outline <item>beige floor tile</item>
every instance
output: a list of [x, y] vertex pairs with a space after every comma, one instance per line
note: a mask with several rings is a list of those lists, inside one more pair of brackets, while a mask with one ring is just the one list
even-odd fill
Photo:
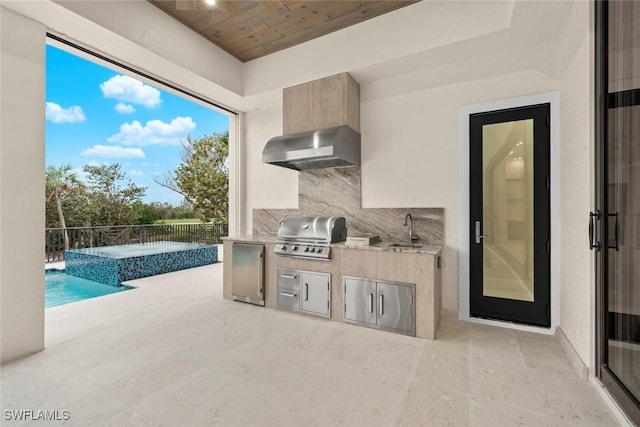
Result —
[[489, 405], [504, 405], [528, 408], [534, 404], [530, 402], [539, 402], [543, 397], [534, 386], [526, 367], [490, 360], [473, 355], [470, 360], [470, 389], [471, 397], [478, 403]]
[[574, 373], [575, 370], [564, 352], [558, 352], [546, 350], [538, 350], [533, 348], [522, 351], [522, 355], [525, 365], [529, 368], [536, 368], [547, 369], [554, 372], [567, 372]]
[[450, 426], [463, 427], [469, 425], [469, 395], [448, 389], [439, 388], [425, 382], [416, 380], [411, 383], [403, 404], [398, 420], [398, 425], [403, 426]]
[[470, 426], [475, 427], [489, 427], [508, 426], [531, 427], [539, 427], [545, 425], [544, 416], [521, 408], [508, 405], [488, 402], [480, 402], [472, 398], [470, 402], [469, 413]]
[[492, 330], [470, 328], [470, 355], [497, 362], [525, 367], [525, 362], [515, 335], [514, 331], [501, 328], [495, 328]]
[[222, 264], [137, 280], [131, 283], [138, 289], [46, 310], [46, 351], [0, 366], [0, 394], [2, 409], [69, 409], [72, 418], [67, 422], [46, 423], [39, 421], [24, 424], [3, 420], [2, 425], [129, 426], [364, 426], [506, 426], [515, 425], [576, 426], [615, 426], [613, 416], [590, 384], [579, 380], [553, 337], [461, 322], [451, 313], [445, 313], [435, 342], [222, 299]]
[[450, 352], [459, 353], [465, 355], [470, 355], [470, 332], [468, 328], [464, 327], [452, 326], [448, 324], [440, 326], [437, 335], [437, 339], [433, 341], [426, 341], [424, 345], [431, 347]]
[[447, 388], [454, 390], [461, 393], [470, 393], [470, 370], [469, 355], [444, 351], [429, 346], [425, 348], [419, 360], [415, 375], [415, 379], [423, 381], [436, 387]]
[[553, 422], [571, 422], [575, 425], [586, 426], [613, 426], [618, 424], [604, 403], [596, 396], [592, 393], [577, 393], [575, 394], [567, 394], [560, 396], [552, 394], [547, 395], [537, 406], [536, 410], [545, 415], [545, 420], [553, 420]]

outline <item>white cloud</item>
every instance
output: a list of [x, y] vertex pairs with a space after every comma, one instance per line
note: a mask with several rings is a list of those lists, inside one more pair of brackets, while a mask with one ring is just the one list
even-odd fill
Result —
[[110, 158], [145, 158], [143, 150], [139, 148], [127, 148], [116, 146], [94, 145], [94, 146], [81, 152], [81, 155], [86, 156], [90, 156]]
[[119, 101], [114, 108], [117, 112], [124, 114], [130, 114], [135, 112], [137, 110], [131, 105], [120, 102]]
[[135, 120], [130, 123], [123, 123], [120, 127], [120, 132], [106, 139], [112, 143], [119, 143], [125, 145], [135, 145], [139, 146], [154, 145], [179, 145], [181, 140], [184, 140], [188, 134], [192, 132], [196, 127], [196, 123], [189, 117], [176, 117], [170, 123], [166, 123], [159, 120], [153, 120], [149, 121], [143, 126], [139, 121]]
[[54, 123], [73, 123], [85, 121], [85, 117], [81, 107], [79, 106], [73, 106], [66, 108], [61, 107], [60, 105], [52, 102], [46, 102], [46, 119]]
[[82, 168], [74, 168], [70, 171], [76, 176], [78, 180], [82, 182], [87, 183], [87, 175]]
[[156, 171], [154, 171], [153, 175], [157, 177], [162, 175], [160, 172]]
[[102, 83], [100, 87], [105, 97], [115, 99], [119, 101], [142, 105], [151, 108], [161, 104], [160, 91], [133, 78], [123, 75], [117, 75]]
[[142, 176], [144, 173], [142, 171], [138, 170], [130, 170], [128, 173], [129, 176]]

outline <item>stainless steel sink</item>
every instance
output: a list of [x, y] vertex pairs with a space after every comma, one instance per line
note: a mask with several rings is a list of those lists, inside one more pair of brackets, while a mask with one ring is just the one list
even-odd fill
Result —
[[389, 247], [404, 248], [419, 248], [423, 247], [423, 244], [413, 243], [414, 244], [404, 243], [393, 243], [389, 245]]

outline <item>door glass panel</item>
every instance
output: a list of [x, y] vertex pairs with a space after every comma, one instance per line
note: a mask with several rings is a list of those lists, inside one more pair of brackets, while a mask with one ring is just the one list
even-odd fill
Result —
[[609, 234], [608, 251], [608, 282], [607, 286], [608, 300], [608, 336], [607, 343], [609, 367], [630, 392], [640, 399], [640, 160], [640, 106], [609, 109], [608, 168], [608, 230]]
[[609, 53], [608, 62], [609, 92], [613, 93], [640, 88], [640, 30], [640, 5], [634, 1], [610, 1], [609, 6], [609, 24], [608, 29]]
[[534, 301], [534, 225], [533, 210], [534, 195], [533, 176], [533, 119], [523, 120], [484, 125], [482, 131], [483, 221], [482, 225], [483, 243], [483, 296], [525, 301]]
[[607, 308], [606, 317], [606, 364], [630, 393], [640, 400], [640, 108], [639, 104], [640, 82], [640, 3], [633, 1], [613, 1], [608, 3], [608, 63], [609, 93], [616, 95], [609, 99], [606, 149], [607, 177], [606, 189], [608, 193], [605, 219], [608, 233], [606, 275]]

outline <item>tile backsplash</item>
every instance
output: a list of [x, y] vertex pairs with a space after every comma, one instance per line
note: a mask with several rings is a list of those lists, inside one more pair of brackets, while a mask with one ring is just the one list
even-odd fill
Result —
[[319, 169], [301, 171], [299, 175], [299, 209], [254, 209], [253, 214], [253, 235], [272, 235], [277, 233], [279, 222], [283, 217], [294, 215], [345, 216], [349, 235], [367, 234], [379, 234], [383, 240], [403, 241], [408, 240], [408, 230], [403, 224], [406, 213], [411, 213], [413, 218], [414, 234], [419, 236], [421, 242], [428, 244], [444, 244], [444, 208], [361, 208], [361, 180], [360, 167], [345, 167], [341, 168]]

